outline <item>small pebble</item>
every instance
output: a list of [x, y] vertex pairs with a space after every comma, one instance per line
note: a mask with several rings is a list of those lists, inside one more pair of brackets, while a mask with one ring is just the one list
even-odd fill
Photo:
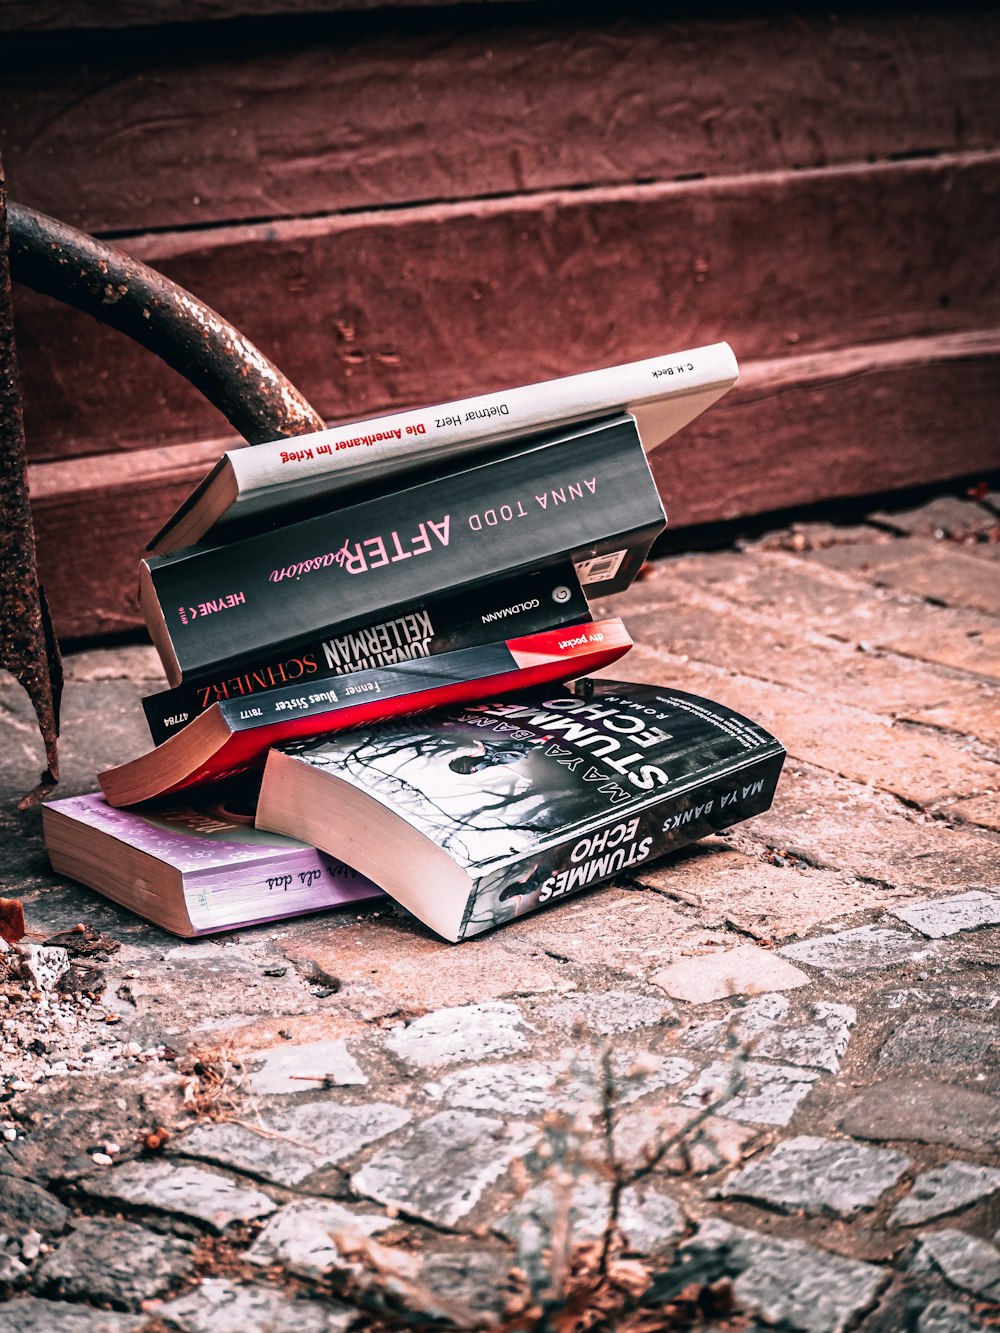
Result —
[[92, 1154], [92, 1159], [96, 1164], [104, 1166], [112, 1165], [113, 1159], [107, 1153], [101, 1152], [96, 1152]]
[[38, 1256], [40, 1252], [42, 1244], [42, 1236], [36, 1231], [32, 1229], [27, 1232], [21, 1241], [21, 1248], [22, 1258], [27, 1262], [33, 1262]]

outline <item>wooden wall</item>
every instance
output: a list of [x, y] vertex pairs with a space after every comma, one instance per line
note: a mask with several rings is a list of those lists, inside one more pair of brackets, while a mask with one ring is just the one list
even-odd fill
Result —
[[[254, 338], [330, 420], [341, 420], [727, 338], [745, 366], [741, 386], [655, 459], [673, 524], [682, 526], [1000, 467], [996, 414], [1000, 335], [1000, 14], [969, 8], [803, 10], [701, 18], [622, 5], [328, 3], [281, 0], [204, 0], [157, 4], [0, 0], [0, 144], [12, 197], [109, 238], [192, 289]], [[74, 637], [136, 625], [133, 572], [143, 544], [231, 435], [226, 422], [175, 374], [121, 336], [49, 300], [17, 288], [16, 315], [41, 563], [60, 634]]]

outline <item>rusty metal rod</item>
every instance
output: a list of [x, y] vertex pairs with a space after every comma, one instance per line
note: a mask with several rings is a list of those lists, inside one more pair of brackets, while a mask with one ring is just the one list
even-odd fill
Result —
[[27, 487], [27, 462], [13, 324], [3, 168], [0, 163], [0, 666], [9, 671], [27, 692], [35, 711], [46, 750], [47, 769], [37, 787], [23, 799], [22, 806], [30, 806], [42, 798], [58, 780], [58, 754], [59, 708], [62, 685], [62, 669], [58, 645], [52, 633], [43, 593], [38, 582], [35, 541]]
[[72, 305], [119, 330], [150, 350], [194, 384], [251, 445], [323, 429], [326, 423], [301, 394], [256, 346], [218, 313], [165, 276], [111, 246], [46, 215], [7, 200], [12, 280]]

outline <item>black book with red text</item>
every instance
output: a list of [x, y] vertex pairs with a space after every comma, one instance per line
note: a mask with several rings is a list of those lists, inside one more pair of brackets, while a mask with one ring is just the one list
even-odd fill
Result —
[[655, 857], [769, 808], [785, 755], [781, 744], [760, 726], [722, 705], [666, 687], [598, 680], [415, 718], [359, 728], [335, 737], [278, 745], [268, 756], [257, 811], [257, 826], [298, 837], [354, 866], [447, 940], [458, 941], [615, 876], [628, 876]]
[[486, 580], [573, 560], [585, 590], [603, 595], [625, 589], [634, 578], [666, 520], [633, 417], [621, 416], [579, 426], [542, 442], [505, 446], [500, 454], [481, 457], [453, 471], [422, 477], [418, 483], [221, 546], [146, 559], [140, 569], [140, 597], [146, 621], [171, 685], [199, 683], [264, 656], [276, 657], [336, 628], [341, 631], [397, 614], [425, 598], [472, 588]]
[[499, 630], [511, 639], [587, 620], [591, 613], [574, 567], [570, 563], [491, 582], [457, 593], [420, 601], [388, 619], [322, 635], [288, 655], [268, 656], [197, 685], [182, 685], [144, 698], [142, 702], [154, 744], [159, 744], [220, 699], [246, 699], [270, 688], [292, 685], [314, 687], [318, 681], [495, 641]]
[[328, 502], [348, 488], [424, 466], [446, 466], [464, 455], [485, 451], [502, 441], [540, 436], [569, 424], [629, 412], [635, 416], [646, 452], [653, 450], [721, 397], [737, 381], [738, 367], [730, 346], [719, 343], [551, 380], [335, 426], [321, 432], [228, 451], [150, 544], [149, 549], [164, 555], [209, 537], [215, 541], [231, 539], [235, 530], [274, 521], [275, 515], [324, 498]]
[[409, 713], [456, 705], [587, 674], [612, 664], [633, 645], [620, 619], [610, 618], [421, 658], [308, 685], [269, 689], [249, 698], [220, 700], [160, 745], [136, 759], [97, 775], [108, 804], [118, 807], [155, 799], [234, 776], [262, 762], [270, 746], [282, 741], [326, 734]]

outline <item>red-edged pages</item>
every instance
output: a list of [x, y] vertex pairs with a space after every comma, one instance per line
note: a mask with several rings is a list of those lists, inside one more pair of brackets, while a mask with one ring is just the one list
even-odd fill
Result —
[[241, 699], [220, 700], [174, 735], [143, 756], [97, 775], [109, 805], [126, 806], [225, 779], [262, 761], [269, 747], [281, 741], [322, 735], [360, 725], [433, 708], [454, 706], [589, 674], [613, 663], [633, 645], [620, 619], [612, 618], [558, 628], [519, 638], [447, 652], [386, 667], [344, 675], [310, 688], [282, 687]]

